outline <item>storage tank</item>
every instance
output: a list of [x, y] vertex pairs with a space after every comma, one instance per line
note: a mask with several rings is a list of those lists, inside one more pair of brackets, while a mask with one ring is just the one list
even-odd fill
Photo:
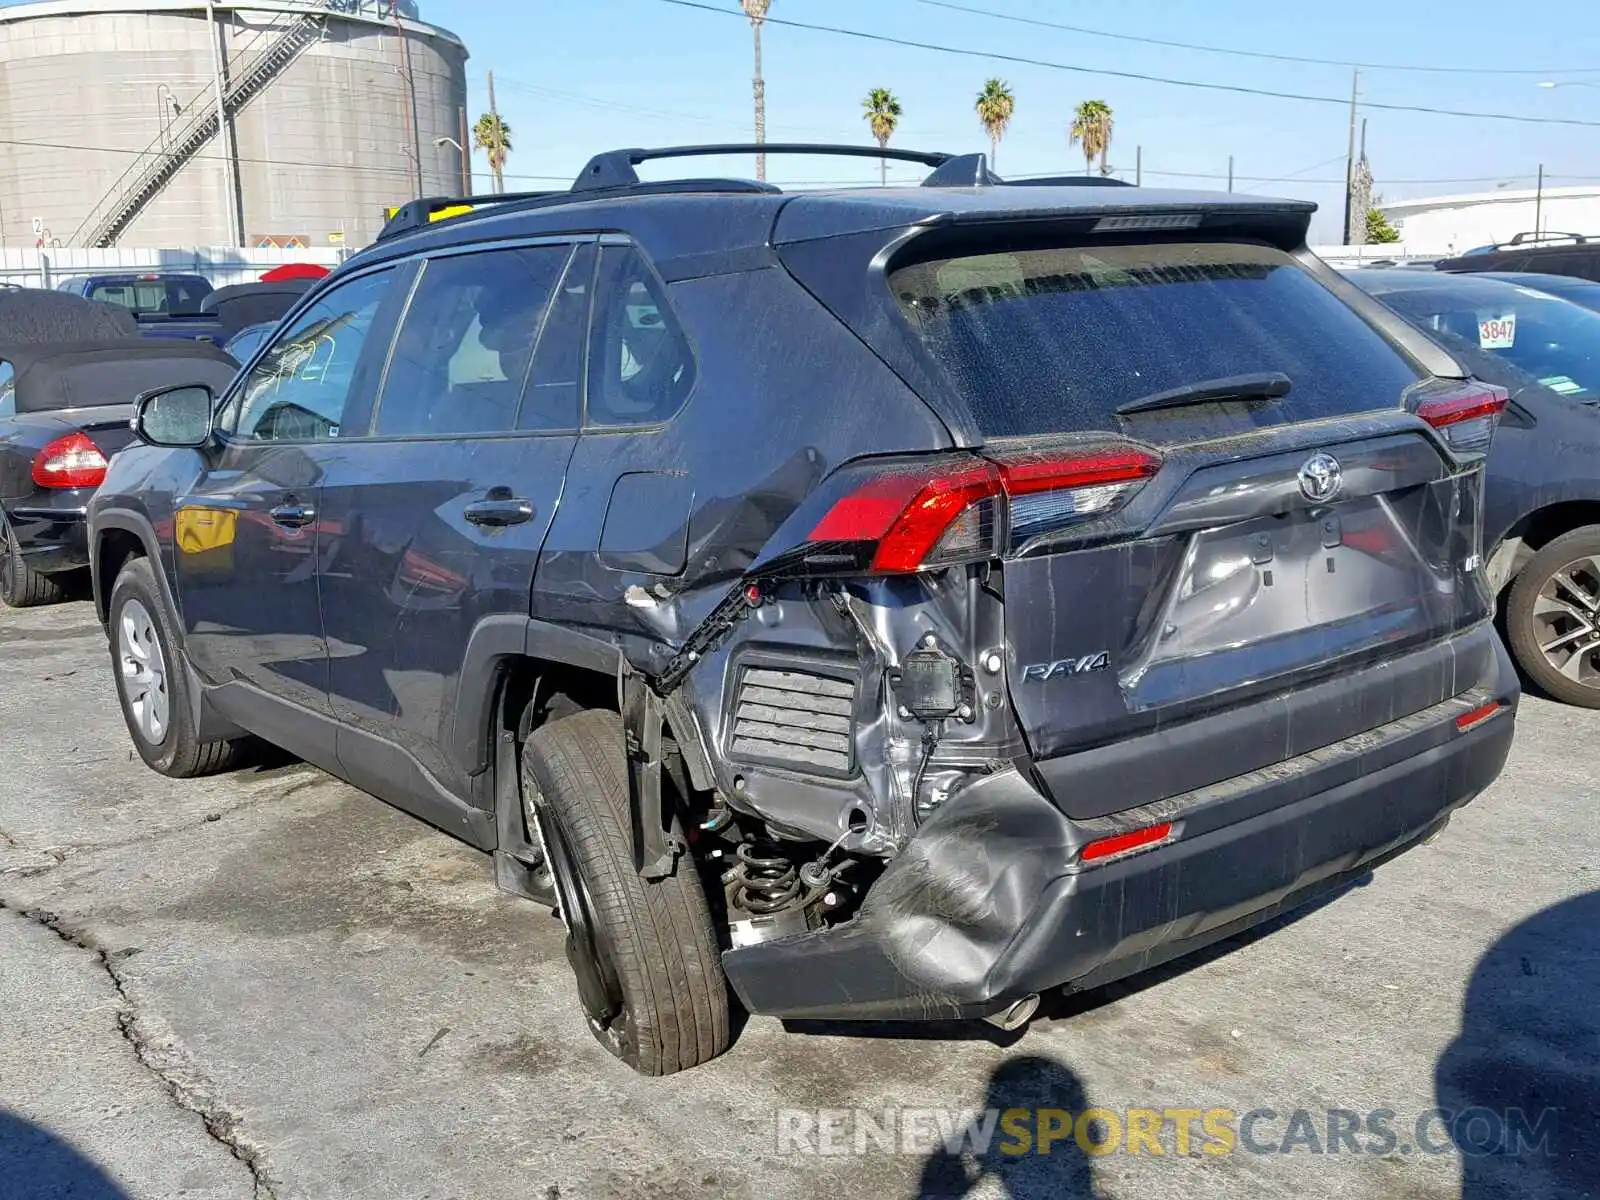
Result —
[[[0, 244], [86, 246], [364, 245], [377, 234], [385, 208], [422, 194], [459, 194], [462, 189], [467, 49], [454, 34], [420, 20], [415, 4], [385, 0], [280, 0], [246, 4], [195, 0], [51, 0], [0, 8]], [[217, 121], [219, 83], [226, 120]]]

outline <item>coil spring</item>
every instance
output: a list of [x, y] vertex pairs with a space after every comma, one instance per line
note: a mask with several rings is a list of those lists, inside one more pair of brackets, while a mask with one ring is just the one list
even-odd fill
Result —
[[745, 842], [737, 845], [733, 884], [733, 901], [738, 907], [757, 915], [766, 915], [779, 911], [800, 897], [801, 887], [797, 869], [786, 859], [774, 853], [760, 854], [753, 843]]

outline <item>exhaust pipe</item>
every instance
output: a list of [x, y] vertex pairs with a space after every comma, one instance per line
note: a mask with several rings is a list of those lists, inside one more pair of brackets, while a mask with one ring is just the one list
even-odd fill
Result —
[[1039, 994], [1032, 994], [1013, 1002], [1002, 1010], [984, 1017], [984, 1021], [1003, 1031], [1009, 1032], [1017, 1030], [1028, 1023], [1037, 1010], [1040, 1000]]

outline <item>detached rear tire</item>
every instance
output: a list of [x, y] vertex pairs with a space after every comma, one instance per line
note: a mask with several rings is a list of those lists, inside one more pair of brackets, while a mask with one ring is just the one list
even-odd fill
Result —
[[567, 947], [590, 1028], [602, 1045], [642, 1075], [664, 1075], [702, 1064], [727, 1049], [730, 1039], [728, 992], [700, 877], [691, 861], [681, 858], [672, 877], [651, 882], [633, 868], [627, 774], [621, 720], [615, 713], [589, 709], [534, 730], [524, 745], [521, 786], [528, 823], [542, 841], [554, 874], [568, 936]]
[[1546, 544], [1526, 563], [1512, 587], [1505, 610], [1508, 641], [1519, 666], [1536, 685], [1557, 700], [1589, 708], [1600, 708], [1600, 525], [1572, 531]]
[[64, 599], [65, 591], [61, 584], [52, 576], [33, 570], [25, 560], [15, 542], [13, 532], [3, 513], [0, 513], [0, 602], [11, 608], [32, 607], [57, 603]]
[[236, 763], [242, 744], [231, 741], [200, 742], [193, 718], [189, 680], [176, 653], [173, 626], [149, 561], [141, 557], [128, 560], [114, 583], [109, 600], [109, 626], [112, 658], [120, 706], [135, 748], [150, 769], [172, 778], [191, 778], [225, 771]]

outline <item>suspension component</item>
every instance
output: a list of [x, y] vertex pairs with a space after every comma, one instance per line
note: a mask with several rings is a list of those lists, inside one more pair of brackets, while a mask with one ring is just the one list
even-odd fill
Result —
[[730, 906], [748, 913], [760, 916], [773, 914], [789, 906], [800, 897], [801, 889], [798, 872], [794, 864], [773, 850], [765, 852], [758, 851], [754, 843], [744, 842], [736, 847], [736, 864], [731, 871]]

